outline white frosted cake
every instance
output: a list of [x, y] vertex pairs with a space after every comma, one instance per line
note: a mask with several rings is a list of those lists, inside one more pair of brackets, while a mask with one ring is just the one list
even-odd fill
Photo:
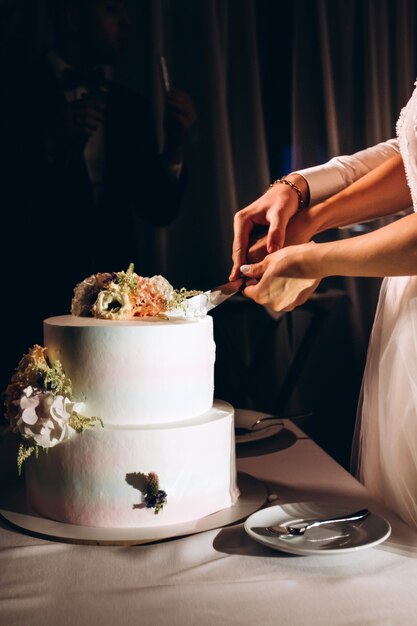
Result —
[[89, 415], [97, 415], [108, 425], [150, 425], [181, 421], [200, 415], [211, 408], [213, 400], [215, 348], [213, 337], [212, 318], [208, 316], [189, 320], [182, 318], [170, 320], [155, 318], [138, 318], [134, 320], [106, 320], [68, 315], [49, 319], [44, 322], [44, 344], [51, 362], [60, 361], [67, 376], [71, 379], [74, 397], [85, 403], [84, 412]]
[[[77, 525], [115, 528], [164, 526], [195, 520], [233, 505], [237, 499], [233, 407], [222, 401], [213, 401], [213, 385], [215, 349], [211, 316], [188, 318], [134, 317], [123, 319], [103, 319], [67, 315], [47, 319], [44, 323], [44, 348], [37, 346], [23, 359], [8, 391], [10, 421], [28, 442], [22, 452], [25, 468], [28, 501], [32, 510], [52, 519]], [[39, 391], [33, 384], [41, 371], [45, 388]], [[78, 428], [80, 420], [96, 421], [92, 427]]]

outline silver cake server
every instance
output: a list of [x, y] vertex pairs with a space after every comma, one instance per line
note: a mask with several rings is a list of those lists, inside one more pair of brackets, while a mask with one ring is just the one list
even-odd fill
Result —
[[187, 317], [203, 317], [210, 311], [217, 306], [240, 291], [244, 285], [244, 279], [237, 279], [237, 280], [223, 284], [205, 292], [191, 297], [187, 299], [177, 308], [168, 312], [168, 317], [186, 316]]

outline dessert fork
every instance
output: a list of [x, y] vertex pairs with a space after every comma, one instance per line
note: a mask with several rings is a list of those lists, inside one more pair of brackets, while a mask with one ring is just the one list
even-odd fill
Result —
[[369, 509], [362, 509], [347, 515], [325, 519], [306, 521], [290, 525], [274, 525], [267, 528], [270, 532], [283, 536], [302, 536], [309, 529], [325, 524], [339, 522], [360, 520], [363, 519], [369, 515]]
[[274, 425], [273, 423], [257, 428], [258, 425], [266, 421], [271, 421], [276, 422], [277, 425], [282, 425], [282, 419], [299, 419], [311, 416], [313, 412], [309, 412], [309, 413], [284, 416], [274, 415], [262, 417], [255, 421], [254, 423], [247, 427], [235, 427], [235, 435], [242, 435], [255, 432], [258, 432], [264, 429], [269, 428]]

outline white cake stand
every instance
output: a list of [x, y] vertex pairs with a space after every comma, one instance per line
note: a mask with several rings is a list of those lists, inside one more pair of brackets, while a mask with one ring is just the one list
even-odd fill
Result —
[[202, 518], [179, 524], [171, 524], [163, 527], [127, 528], [100, 528], [74, 525], [59, 522], [25, 512], [25, 497], [23, 484], [20, 488], [20, 493], [13, 491], [13, 501], [0, 510], [1, 517], [10, 525], [27, 534], [45, 539], [69, 543], [97, 545], [135, 545], [149, 543], [194, 534], [228, 525], [245, 519], [263, 505], [267, 498], [267, 492], [263, 483], [248, 474], [238, 473], [238, 484], [241, 494], [236, 505]]

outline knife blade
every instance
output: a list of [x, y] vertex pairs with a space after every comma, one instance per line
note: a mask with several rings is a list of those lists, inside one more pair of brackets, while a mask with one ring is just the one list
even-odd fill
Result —
[[244, 285], [244, 279], [239, 279], [220, 285], [212, 289], [187, 299], [177, 308], [168, 312], [168, 317], [184, 316], [189, 317], [203, 317], [210, 311], [240, 291]]

